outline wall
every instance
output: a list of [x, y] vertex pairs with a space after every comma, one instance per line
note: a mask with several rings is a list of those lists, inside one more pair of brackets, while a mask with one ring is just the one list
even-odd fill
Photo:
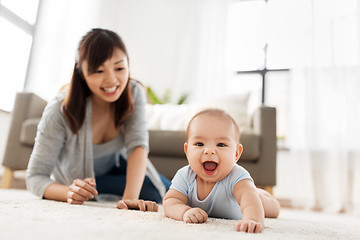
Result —
[[198, 95], [211, 97], [215, 94], [223, 93], [224, 74], [219, 70], [223, 67], [222, 63], [225, 31], [223, 31], [227, 1], [209, 0], [120, 0], [84, 0], [72, 1], [68, 0], [58, 1], [43, 1], [39, 17], [39, 23], [35, 38], [34, 53], [31, 60], [27, 90], [36, 92], [45, 99], [51, 98], [62, 85], [70, 81], [77, 46], [80, 39], [90, 28], [99, 27], [106, 28], [116, 31], [122, 37], [128, 48], [130, 59], [130, 66], [131, 76], [152, 87], [158, 95], [163, 95], [166, 89], [171, 89], [174, 103], [183, 93], [189, 93], [192, 98]]
[[75, 60], [75, 55], [78, 43], [83, 35], [98, 22], [98, 8], [99, 0], [79, 0], [75, 1], [67, 0], [55, 0], [53, 1], [41, 1], [39, 13], [38, 23], [34, 39], [33, 53], [30, 60], [29, 73], [26, 89], [28, 91], [33, 91], [45, 99], [49, 99], [53, 97], [62, 85], [70, 81], [71, 75]]
[[[185, 15], [186, 10], [188, 7], [188, 1], [164, 0], [155, 0], [151, 1], [143, 0], [136, 0], [136, 4], [130, 0], [117, 1], [115, 0], [108, 0], [106, 4], [101, 4], [100, 11], [99, 25], [103, 27], [109, 28], [119, 33], [127, 45], [130, 57], [131, 74], [135, 78], [150, 86], [160, 95], [164, 93], [166, 89], [171, 88], [174, 98], [182, 93], [191, 91], [191, 77], [183, 73], [190, 73], [191, 69], [181, 69], [181, 54], [187, 54], [186, 49], [181, 49], [180, 39], [184, 39], [182, 35], [187, 34], [186, 29], [188, 22]], [[104, 16], [112, 16], [111, 19]]]
[[166, 89], [171, 89], [174, 103], [184, 92], [190, 94], [190, 99], [210, 98], [216, 95], [221, 95], [221, 90], [224, 90], [225, 74], [222, 70], [224, 58], [226, 16], [231, 0], [220, 1], [216, 0], [124, 0], [120, 1], [112, 0], [107, 0], [105, 4], [100, 4], [100, 12], [99, 25], [105, 27], [113, 29], [121, 35], [128, 47], [130, 58], [132, 76], [153, 88], [158, 94], [162, 95]]

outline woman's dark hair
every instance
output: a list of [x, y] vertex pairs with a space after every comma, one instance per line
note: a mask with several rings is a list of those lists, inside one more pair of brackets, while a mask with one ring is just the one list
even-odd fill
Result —
[[[68, 122], [73, 133], [77, 134], [83, 123], [85, 116], [87, 99], [92, 93], [85, 80], [82, 70], [82, 65], [84, 61], [87, 61], [88, 67], [87, 71], [90, 74], [95, 72], [99, 66], [112, 57], [115, 49], [120, 49], [125, 55], [129, 63], [128, 54], [125, 45], [119, 36], [115, 33], [109, 30], [101, 29], [91, 29], [82, 39], [79, 44], [77, 59], [74, 66], [72, 78], [68, 90], [67, 95], [62, 103], [62, 110]], [[117, 127], [125, 121], [128, 116], [132, 113], [134, 106], [129, 84], [130, 84], [130, 75], [126, 86], [123, 92], [117, 101], [111, 103], [114, 107], [115, 111], [114, 116], [115, 126]]]

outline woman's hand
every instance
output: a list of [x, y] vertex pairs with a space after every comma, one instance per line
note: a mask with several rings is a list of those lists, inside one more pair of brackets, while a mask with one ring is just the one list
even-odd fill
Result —
[[69, 190], [67, 196], [67, 202], [71, 204], [83, 204], [84, 202], [94, 198], [94, 196], [98, 194], [97, 190], [95, 189], [96, 183], [94, 178], [87, 178], [83, 180], [79, 179], [75, 179], [71, 185], [69, 186]]
[[158, 212], [158, 205], [156, 204], [157, 203], [152, 201], [136, 200], [121, 200], [117, 202], [117, 208], [122, 209], [136, 209], [142, 211]]
[[254, 221], [249, 219], [245, 220], [241, 220], [236, 223], [235, 226], [236, 231], [246, 232], [251, 233], [260, 233], [263, 229], [263, 223]]

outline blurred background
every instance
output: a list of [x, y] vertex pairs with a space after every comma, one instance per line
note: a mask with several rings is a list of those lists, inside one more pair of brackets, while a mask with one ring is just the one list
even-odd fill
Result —
[[12, 110], [16, 92], [31, 91], [48, 100], [53, 97], [62, 85], [70, 81], [77, 47], [81, 37], [92, 28], [98, 27], [111, 29], [122, 37], [129, 51], [131, 76], [149, 86], [160, 96], [171, 90], [171, 101], [175, 102], [183, 93], [188, 95], [188, 102], [246, 93], [250, 93], [249, 112], [261, 103], [277, 107], [277, 133], [278, 139], [277, 184], [273, 193], [286, 206], [360, 215], [360, 126], [360, 0], [137, 0], [0, 0], [0, 129], [0, 155], [6, 140], [9, 119], [8, 114]]

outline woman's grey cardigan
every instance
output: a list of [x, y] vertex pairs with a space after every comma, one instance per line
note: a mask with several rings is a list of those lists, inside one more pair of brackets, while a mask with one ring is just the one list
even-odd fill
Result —
[[[61, 110], [61, 104], [65, 96], [64, 92], [48, 103], [45, 109], [38, 127], [34, 148], [30, 158], [27, 173], [27, 189], [37, 196], [42, 197], [46, 188], [54, 182], [66, 185], [71, 185], [74, 179], [83, 179], [91, 177], [95, 177], [93, 166], [92, 122], [92, 116], [91, 97], [87, 101], [86, 112], [84, 122], [77, 134], [73, 134]], [[140, 83], [130, 79], [131, 91], [134, 103], [134, 111], [122, 126], [121, 133], [123, 136], [123, 145], [119, 147], [119, 151], [128, 155], [137, 147], [142, 146], [149, 152], [148, 141], [148, 133], [146, 123], [146, 98], [144, 90]], [[147, 159], [147, 175], [158, 190], [162, 198], [165, 194], [165, 187], [160, 178], [158, 173], [150, 161]]]

